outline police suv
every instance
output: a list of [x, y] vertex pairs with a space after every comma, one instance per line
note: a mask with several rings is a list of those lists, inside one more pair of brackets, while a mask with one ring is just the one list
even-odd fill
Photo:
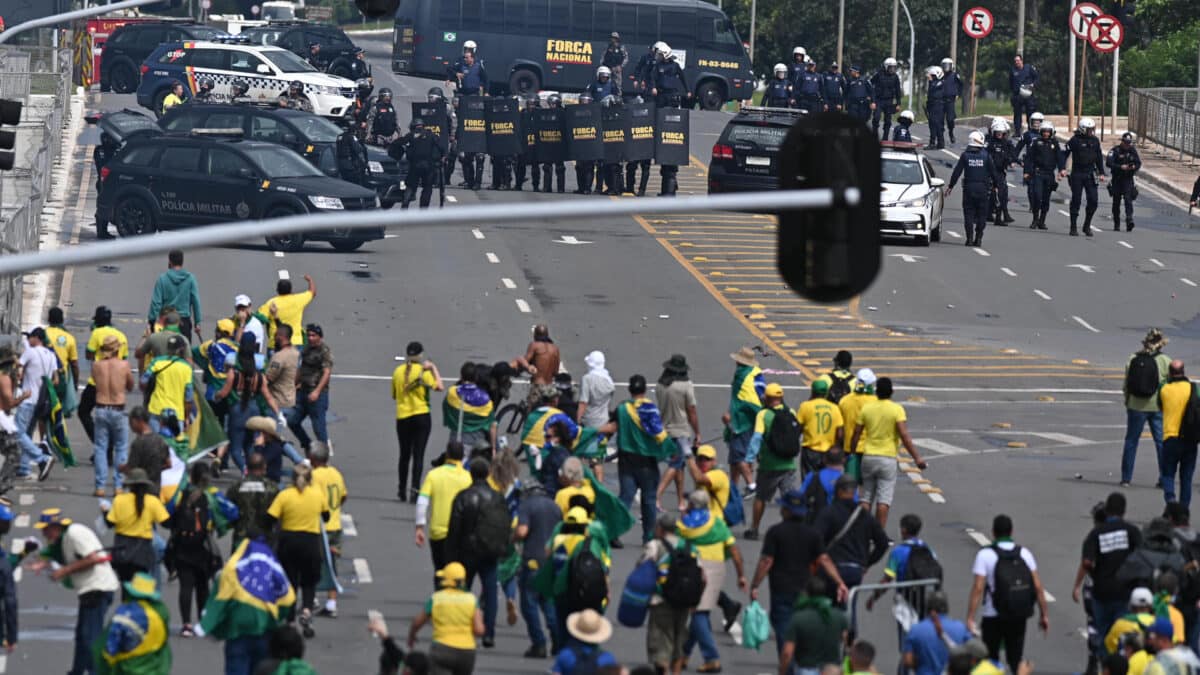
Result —
[[927, 246], [932, 242], [940, 241], [943, 218], [945, 180], [936, 177], [933, 167], [927, 158], [916, 150], [918, 144], [884, 141], [881, 156], [880, 232], [886, 236], [913, 236], [918, 244]]
[[[297, 153], [274, 144], [239, 139], [240, 130], [197, 130], [188, 135], [134, 135], [100, 171], [101, 187], [97, 200], [96, 222], [113, 222], [122, 236], [146, 234], [161, 230], [251, 219], [274, 218], [310, 213], [377, 209], [380, 200], [372, 190], [324, 175]], [[266, 237], [267, 244], [276, 251], [299, 251], [307, 240], [328, 241], [337, 251], [354, 251], [367, 242], [384, 238], [383, 227], [363, 229], [335, 230]]]
[[354, 83], [349, 80], [320, 72], [299, 56], [285, 49], [219, 42], [176, 42], [162, 44], [141, 64], [142, 80], [137, 90], [138, 104], [160, 115], [163, 101], [175, 80], [183, 83], [186, 90], [194, 94], [198, 89], [198, 80], [203, 77], [211, 78], [215, 85], [213, 93], [219, 96], [230, 96], [232, 82], [243, 78], [249, 85], [248, 98], [265, 102], [274, 100], [287, 91], [290, 81], [300, 81], [316, 115], [337, 118], [345, 116], [355, 98]]
[[708, 190], [710, 194], [728, 192], [770, 190], [778, 189], [778, 161], [779, 149], [791, 128], [804, 113], [796, 109], [753, 106], [743, 106], [739, 113], [729, 121], [713, 147], [708, 174]]

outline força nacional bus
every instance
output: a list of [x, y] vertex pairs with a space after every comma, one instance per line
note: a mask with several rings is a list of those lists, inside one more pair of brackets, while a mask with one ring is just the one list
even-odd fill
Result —
[[717, 6], [703, 0], [401, 0], [395, 19], [392, 68], [395, 73], [443, 80], [448, 67], [460, 58], [464, 41], [475, 40], [494, 92], [551, 89], [564, 92], [581, 91], [594, 79], [613, 30], [619, 33], [630, 57], [623, 71], [622, 90], [632, 92], [636, 63], [655, 41], [665, 41], [677, 55], [697, 102], [705, 109], [717, 109], [727, 101], [750, 99], [756, 83], [746, 51], [729, 18]]

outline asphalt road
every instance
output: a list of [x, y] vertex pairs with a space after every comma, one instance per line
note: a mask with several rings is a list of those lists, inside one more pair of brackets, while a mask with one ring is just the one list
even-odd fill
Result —
[[[1167, 352], [1197, 362], [1200, 293], [1182, 279], [1200, 282], [1196, 233], [1179, 227], [1186, 214], [1144, 188], [1135, 232], [1110, 233], [1103, 194], [1096, 239], [1068, 238], [1058, 203], [1043, 234], [1026, 230], [1024, 192], [1013, 190], [1015, 226], [989, 229], [982, 249], [968, 249], [948, 233], [962, 229], [957, 193], [949, 200], [943, 242], [928, 248], [890, 243], [882, 276], [864, 297], [834, 308], [808, 303], [787, 292], [774, 273], [772, 220], [755, 216], [704, 213], [642, 218], [565, 219], [499, 227], [391, 228], [389, 238], [344, 255], [321, 243], [285, 256], [251, 244], [188, 252], [187, 265], [199, 278], [206, 335], [240, 292], [265, 300], [282, 274], [315, 277], [319, 292], [305, 319], [323, 324], [335, 358], [330, 425], [336, 464], [347, 476], [354, 529], [342, 570], [349, 589], [336, 620], [318, 620], [308, 656], [319, 672], [374, 673], [378, 648], [364, 632], [367, 609], [381, 610], [399, 635], [428, 593], [429, 556], [411, 544], [413, 508], [394, 501], [396, 452], [388, 378], [405, 343], [417, 338], [449, 377], [463, 360], [494, 361], [523, 352], [532, 323], [548, 322], [572, 372], [581, 375], [586, 352], [602, 348], [616, 380], [641, 372], [653, 381], [669, 354], [682, 351], [693, 365], [704, 437], [718, 437], [732, 364], [726, 355], [744, 343], [765, 345], [764, 364], [799, 403], [808, 374], [826, 370], [837, 348], [854, 350], [855, 363], [895, 377], [918, 447], [931, 462], [928, 471], [900, 485], [890, 535], [903, 512], [918, 513], [926, 523], [925, 535], [942, 559], [954, 614], [965, 612], [972, 557], [998, 511], [1015, 517], [1017, 541], [1035, 551], [1053, 602], [1050, 634], [1029, 640], [1028, 652], [1042, 673], [1076, 672], [1083, 666], [1082, 611], [1070, 601], [1070, 588], [1089, 507], [1115, 488], [1123, 426], [1119, 368], [1149, 325], [1161, 326], [1172, 340]], [[50, 290], [67, 312], [69, 326], [83, 338], [94, 306], [108, 304], [131, 340], [141, 334], [151, 285], [166, 263], [155, 257], [66, 271]], [[22, 638], [0, 672], [41, 674], [68, 664], [75, 602], [68, 592], [27, 574], [20, 584]], [[58, 505], [86, 524], [97, 514], [87, 465], [18, 492], [22, 515]], [[67, 211], [61, 246], [93, 239], [94, 189], [90, 153], [96, 132], [83, 132], [70, 175], [80, 200]], [[727, 114], [692, 113], [693, 166], [680, 170], [681, 192], [704, 193], [704, 165]], [[528, 643], [521, 625], [499, 628], [498, 646], [479, 662], [479, 673], [536, 673], [549, 665], [520, 658]], [[605, 198], [449, 189], [457, 204], [486, 203], [508, 210], [528, 201], [569, 199], [584, 213]], [[1153, 447], [1144, 439], [1134, 487], [1128, 490], [1132, 517], [1144, 522], [1162, 506], [1154, 484]], [[177, 674], [214, 673], [221, 648], [207, 641], [172, 638]], [[398, 102], [421, 97], [434, 82], [390, 76], [382, 42], [369, 40], [378, 86], [392, 86]], [[877, 642], [883, 673], [895, 667], [895, 632], [885, 611], [861, 616], [860, 635]], [[750, 653], [723, 636], [719, 641], [727, 673], [772, 671], [770, 649]], [[644, 633], [618, 627], [610, 647], [628, 664], [644, 659]], [[637, 556], [633, 547], [617, 552], [612, 584], [618, 591]], [[137, 107], [130, 96], [96, 95], [89, 109]], [[77, 455], [91, 454], [83, 430], [71, 422]], [[759, 547], [741, 543], [751, 570]], [[447, 439], [439, 427], [430, 442], [431, 454]], [[950, 153], [932, 153], [949, 174]], [[33, 534], [23, 518], [12, 536]], [[177, 586], [166, 588], [173, 610]]]

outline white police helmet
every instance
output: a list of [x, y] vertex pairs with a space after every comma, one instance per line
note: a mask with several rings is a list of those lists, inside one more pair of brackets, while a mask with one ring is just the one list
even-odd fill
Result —
[[601, 66], [597, 68], [596, 75], [598, 77], [611, 77], [611, 69], [606, 66]]
[[1038, 129], [1039, 133], [1044, 133], [1048, 131], [1053, 137], [1055, 130], [1054, 125], [1049, 121], [1043, 121], [1041, 125]]
[[800, 56], [807, 56], [807, 53], [804, 47], [797, 46], [793, 49], [792, 53], [793, 57]]
[[985, 145], [985, 138], [983, 133], [977, 130], [972, 132], [971, 132], [968, 138], [968, 147], [981, 148]]
[[1089, 117], [1083, 117], [1079, 119], [1078, 131], [1083, 134], [1094, 132], [1095, 126], [1095, 121]]
[[665, 57], [671, 55], [671, 50], [668, 44], [664, 42], [660, 41], [654, 44], [654, 50]]
[[952, 71], [954, 67], [954, 61], [948, 57], [947, 58], [942, 59], [940, 63], [941, 68], [945, 71], [948, 72]]
[[1009, 125], [1007, 121], [1003, 119], [997, 118], [991, 122], [990, 131], [994, 133], [996, 132], [1007, 133], [1009, 130]]
[[915, 116], [912, 110], [905, 110], [900, 113], [899, 118], [901, 120], [906, 120], [911, 123], [915, 120]]
[[1136, 141], [1136, 134], [1129, 131], [1127, 131], [1122, 134], [1121, 138], [1122, 142], [1127, 143], [1132, 143]]
[[1034, 112], [1029, 119], [1029, 124], [1032, 129], [1038, 130], [1042, 124], [1044, 120], [1044, 115], [1039, 112]]
[[942, 68], [938, 66], [931, 66], [926, 69], [926, 75], [932, 75], [936, 79], [942, 79], [944, 76], [944, 72]]
[[472, 40], [466, 40], [463, 45], [464, 50], [468, 50], [475, 51], [477, 48], [477, 44]]
[[897, 68], [898, 64], [897, 59], [889, 57], [884, 60], [883, 64], [885, 68]]
[[788, 69], [784, 63], [776, 63], [773, 68], [773, 72], [777, 75], [781, 73], [786, 74]]

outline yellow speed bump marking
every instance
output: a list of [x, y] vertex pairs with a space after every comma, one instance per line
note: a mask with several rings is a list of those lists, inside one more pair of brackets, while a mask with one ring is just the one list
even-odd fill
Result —
[[1002, 350], [1002, 353], [1007, 354], [1019, 354], [1020, 352], [1019, 350], [1012, 348], [1009, 348]]
[[657, 225], [666, 224], [668, 221], [664, 219], [660, 219], [656, 220], [649, 220], [648, 222], [653, 225]]
[[796, 347], [797, 343], [794, 341], [783, 341], [778, 344], [782, 347], [789, 348]]
[[1056, 400], [1053, 396], [1043, 395], [1037, 397], [1037, 400], [1043, 402], [1052, 402]]
[[794, 351], [793, 350], [792, 355], [796, 357], [806, 357], [810, 355], [807, 351], [799, 350], [798, 351]]
[[1073, 364], [1081, 365], [1085, 365], [1089, 364], [1089, 361], [1085, 359], [1074, 359], [1070, 362]]
[[874, 328], [874, 325], [869, 323], [861, 323], [857, 326], [861, 329], [869, 329]]
[[901, 337], [905, 335], [904, 333], [897, 331], [889, 331], [888, 334], [891, 337]]
[[753, 320], [758, 320], [765, 319], [766, 315], [762, 313], [753, 313], [749, 315], [746, 317]]
[[690, 242], [681, 242], [676, 245], [680, 247], [681, 248], [690, 247], [694, 247], [694, 244]]
[[818, 366], [822, 364], [822, 361], [815, 359], [808, 359], [803, 362], [804, 365], [809, 366]]
[[758, 324], [759, 328], [766, 329], [772, 329], [776, 327], [774, 323], [766, 322], [762, 322]]
[[757, 304], [751, 304], [750, 303], [749, 308], [754, 309], [765, 309], [766, 307], [765, 305], [755, 303]]
[[936, 345], [948, 345], [953, 343], [949, 340], [943, 340], [935, 340], [934, 343]]
[[998, 422], [992, 424], [992, 428], [1003, 429], [1008, 429], [1012, 427], [1011, 423], [1005, 422]]
[[942, 494], [942, 490], [938, 488], [931, 485], [923, 484], [918, 486], [921, 492], [928, 494]]
[[921, 486], [930, 485], [932, 481], [928, 479], [924, 478], [915, 478], [911, 480], [915, 485]]
[[709, 260], [709, 258], [704, 256], [695, 256], [694, 258], [693, 256], [693, 261], [698, 262], [705, 262]]
[[1012, 448], [1027, 448], [1027, 443], [1020, 441], [1011, 441], [1007, 443], [1007, 447]]
[[677, 230], [670, 230], [666, 233], [669, 235], [682, 235], [681, 231]]
[[782, 331], [771, 331], [767, 333], [768, 337], [774, 338], [778, 338], [785, 337], [786, 333]]
[[906, 400], [909, 402], [926, 402], [926, 398], [922, 396], [909, 396]]
[[853, 320], [855, 317], [851, 315], [847, 314], [843, 314], [845, 315], [839, 315], [838, 319], [839, 318], [845, 320]]
[[740, 293], [741, 289], [740, 288], [732, 287], [728, 287], [724, 289], [724, 292], [731, 293]]

